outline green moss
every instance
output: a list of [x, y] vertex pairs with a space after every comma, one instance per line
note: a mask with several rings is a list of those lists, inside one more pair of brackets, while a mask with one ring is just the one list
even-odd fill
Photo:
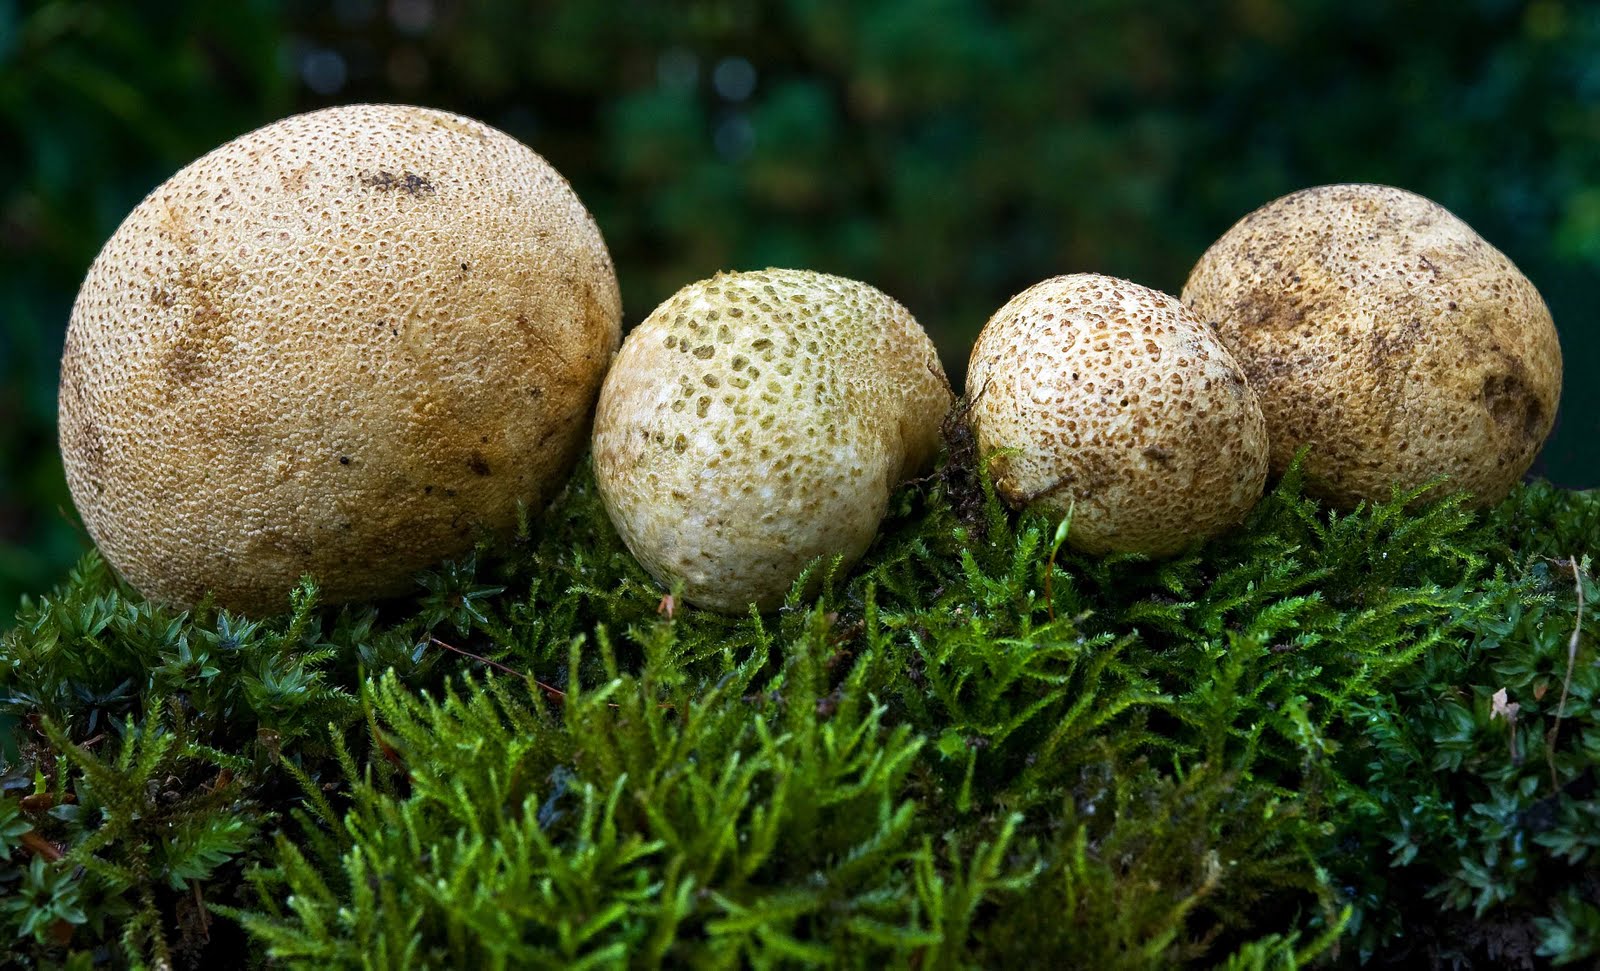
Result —
[[765, 617], [726, 618], [668, 602], [621, 546], [582, 471], [556, 506], [515, 539], [422, 578], [416, 598], [369, 608], [319, 609], [309, 581], [284, 616], [256, 623], [205, 607], [179, 615], [143, 603], [90, 555], [54, 595], [26, 605], [0, 646], [0, 708], [21, 720], [0, 806], [0, 935], [18, 940], [13, 963], [198, 964], [240, 950], [292, 966], [852, 965], [1153, 967], [1184, 963], [1283, 968], [1306, 962], [1469, 963], [1516, 952], [1574, 961], [1600, 953], [1600, 891], [1591, 875], [1600, 832], [1593, 795], [1600, 738], [1592, 613], [1587, 616], [1558, 732], [1554, 730], [1577, 608], [1569, 557], [1591, 558], [1600, 544], [1600, 497], [1530, 485], [1487, 514], [1431, 492], [1337, 516], [1302, 498], [1292, 473], [1233, 535], [1171, 562], [1083, 558], [1064, 548], [1065, 527], [1032, 515], [1013, 516], [951, 474], [900, 492], [881, 537], [855, 574], [816, 565], [818, 594]]

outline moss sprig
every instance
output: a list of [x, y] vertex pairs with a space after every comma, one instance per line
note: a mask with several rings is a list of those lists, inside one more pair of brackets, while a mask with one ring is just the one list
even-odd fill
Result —
[[[422, 577], [414, 597], [369, 607], [319, 608], [309, 580], [279, 618], [245, 619], [203, 606], [183, 615], [142, 602], [90, 555], [54, 594], [27, 605], [0, 644], [0, 705], [19, 725], [0, 796], [0, 931], [18, 937], [20, 962], [197, 966], [228, 947], [293, 966], [991, 966], [1044, 960], [1075, 967], [1294, 967], [1309, 962], [1472, 962], [1515, 940], [1550, 959], [1576, 962], [1600, 952], [1592, 873], [1597, 722], [1594, 612], [1579, 620], [1569, 563], [1595, 556], [1600, 497], [1529, 485], [1482, 514], [1438, 486], [1338, 515], [1304, 497], [1292, 470], [1234, 534], [1166, 562], [1071, 553], [1066, 524], [1000, 507], [991, 490], [948, 497], [959, 476], [937, 476], [897, 493], [881, 536], [853, 575], [820, 561], [775, 615], [732, 617], [702, 613], [655, 588], [609, 528], [587, 473], [514, 537]], [[1592, 573], [1580, 571], [1586, 599], [1600, 601]]]

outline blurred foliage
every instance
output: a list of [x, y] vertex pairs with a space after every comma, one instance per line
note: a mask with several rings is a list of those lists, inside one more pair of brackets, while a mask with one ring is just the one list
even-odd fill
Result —
[[77, 288], [99, 247], [143, 195], [202, 152], [294, 107], [295, 84], [283, 69], [284, 28], [273, 5], [260, 2], [220, 5], [197, 2], [128, 5], [81, 3], [19, 4], [0, 0], [0, 142], [8, 147], [0, 156], [0, 610], [14, 610], [19, 594], [43, 588], [78, 557], [88, 542], [71, 508], [56, 447], [55, 424], [58, 363], [67, 320]]
[[1600, 5], [1578, 2], [1324, 0], [1065, 4], [960, 0], [614, 3], [419, 0], [137, 4], [0, 0], [0, 138], [0, 286], [0, 611], [64, 570], [81, 548], [54, 448], [55, 365], [73, 293], [95, 251], [141, 194], [217, 143], [294, 111], [347, 101], [403, 101], [448, 108], [485, 119], [535, 146], [571, 179], [600, 222], [617, 262], [630, 323], [681, 285], [724, 268], [802, 265], [868, 280], [905, 302], [931, 330], [958, 380], [970, 341], [991, 311], [1020, 288], [1053, 273], [1096, 269], [1175, 292], [1206, 245], [1247, 211], [1294, 188], [1334, 181], [1380, 181], [1436, 198], [1509, 254], [1543, 291], [1563, 332], [1568, 378], [1562, 418], [1539, 470], [1576, 488], [1600, 482], [1600, 386], [1583, 378], [1600, 353], [1591, 313], [1600, 276]]

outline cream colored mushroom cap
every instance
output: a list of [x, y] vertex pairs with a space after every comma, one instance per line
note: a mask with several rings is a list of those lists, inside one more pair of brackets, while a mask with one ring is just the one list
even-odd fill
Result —
[[376, 597], [412, 589], [414, 571], [470, 549], [477, 531], [509, 529], [520, 501], [540, 506], [561, 486], [583, 442], [600, 379], [619, 340], [620, 300], [613, 267], [598, 229], [568, 184], [544, 159], [502, 132], [461, 116], [410, 106], [355, 105], [290, 117], [232, 141], [181, 170], [134, 209], [94, 261], [73, 309], [62, 365], [59, 440], [74, 501], [104, 556], [135, 588], [157, 600], [187, 607], [211, 590], [223, 606], [254, 612], [284, 609], [296, 578], [312, 572], [330, 602]]
[[1168, 295], [1128, 281], [1097, 274], [1074, 274], [1047, 279], [1013, 298], [990, 318], [972, 351], [968, 374], [970, 415], [981, 455], [991, 456], [997, 490], [1014, 505], [1036, 503], [1059, 512], [1074, 509], [1068, 543], [1087, 552], [1139, 552], [1154, 556], [1170, 554], [1237, 524], [1261, 496], [1266, 474], [1267, 445], [1262, 414], [1236, 362], [1211, 332]]
[[932, 462], [952, 395], [930, 339], [903, 306], [865, 283], [807, 271], [774, 269], [761, 272], [725, 273], [687, 286], [658, 307], [628, 336], [602, 389], [594, 427], [594, 463], [600, 494], [625, 543], [644, 566], [666, 586], [681, 581], [687, 601], [727, 612], [776, 608], [812, 559], [837, 555], [852, 564], [871, 544], [895, 486]]
[[1528, 469], [1555, 421], [1563, 364], [1553, 320], [1537, 290], [1512, 262], [1446, 209], [1421, 196], [1388, 186], [1356, 184], [1315, 187], [1277, 199], [1239, 221], [1201, 257], [1184, 288], [1183, 301], [1203, 320], [1214, 323], [1259, 394], [1271, 438], [1273, 470], [1281, 473], [1302, 446], [1311, 446], [1305, 466], [1308, 490], [1342, 506], [1390, 499], [1394, 487], [1409, 489], [1448, 474], [1448, 488], [1468, 490], [1484, 503], [1499, 501]]

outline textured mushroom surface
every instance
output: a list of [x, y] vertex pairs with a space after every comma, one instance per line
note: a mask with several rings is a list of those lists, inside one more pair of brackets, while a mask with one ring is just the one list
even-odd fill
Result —
[[1444, 474], [1450, 488], [1471, 491], [1484, 503], [1499, 501], [1528, 469], [1553, 425], [1560, 392], [1562, 361], [1556, 332], [1545, 302], [1511, 261], [1443, 207], [1411, 192], [1379, 185], [1330, 185], [1296, 192], [1270, 203], [1241, 220], [1207, 251], [1189, 276], [1182, 300], [1203, 320], [1214, 324], [1245, 370], [1261, 401], [1270, 432], [1272, 469], [1281, 473], [1301, 446], [1311, 446], [1305, 466], [1308, 490], [1342, 506], [1390, 499], [1393, 487], [1411, 489]]
[[660, 306], [628, 336], [602, 389], [594, 427], [594, 462], [600, 493], [620, 534], [636, 557], [664, 585], [681, 581], [686, 600], [726, 612], [775, 608], [814, 557], [840, 555], [853, 564], [875, 536], [894, 486], [932, 462], [952, 395], [930, 339], [903, 306], [864, 283], [806, 271], [727, 273], [687, 286]]
[[286, 609], [288, 591], [302, 573], [316, 574], [331, 602], [410, 590], [414, 571], [471, 548], [476, 530], [510, 528], [519, 500], [539, 506], [560, 486], [585, 438], [590, 410], [620, 334], [620, 296], [602, 235], [568, 184], [545, 160], [504, 133], [458, 115], [412, 107], [360, 105], [293, 116], [232, 141], [181, 170], [136, 207], [94, 261], [74, 306], [62, 364], [59, 440], [74, 501], [105, 557], [134, 586], [153, 599], [190, 606], [211, 590], [224, 606], [253, 612]]
[[1237, 364], [1218, 340], [1173, 297], [1127, 281], [1096, 274], [1074, 274], [1046, 280], [1016, 296], [989, 319], [971, 354], [967, 384], [970, 413], [981, 455], [991, 456], [996, 488], [1010, 503], [1074, 511], [1068, 543], [1090, 553], [1123, 551], [1165, 556], [1236, 524], [1261, 496], [1267, 468], [1267, 442], [1262, 414]]

